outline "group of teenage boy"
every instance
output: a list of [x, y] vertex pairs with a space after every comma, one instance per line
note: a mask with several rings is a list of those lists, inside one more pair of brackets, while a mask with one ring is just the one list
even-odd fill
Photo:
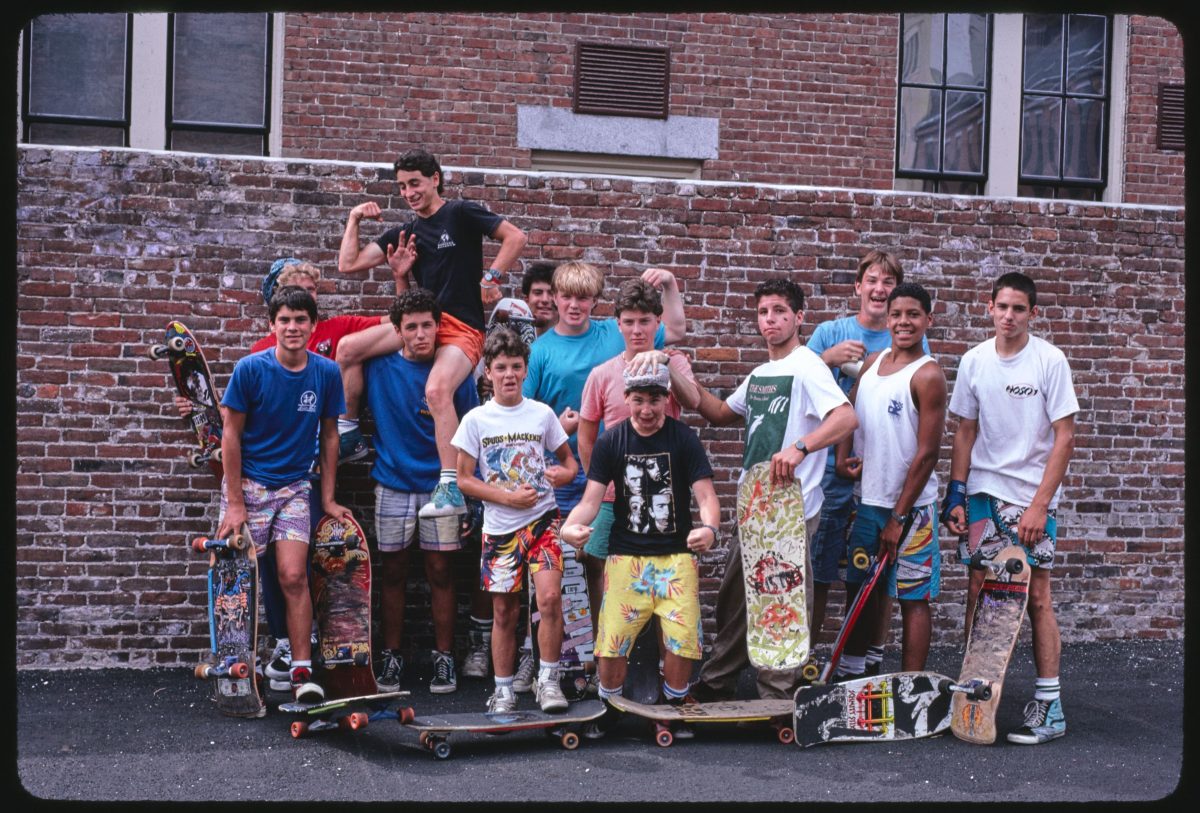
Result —
[[[1077, 402], [1064, 353], [1029, 332], [1037, 312], [1036, 286], [1025, 274], [1007, 273], [994, 282], [987, 305], [995, 336], [963, 354], [949, 403], [946, 376], [928, 349], [934, 306], [925, 288], [908, 281], [893, 254], [874, 250], [861, 259], [855, 279], [858, 313], [817, 325], [808, 343], [801, 342], [805, 294], [789, 279], [764, 280], [754, 291], [757, 325], [768, 355], [724, 401], [700, 384], [679, 344], [687, 335], [683, 300], [674, 274], [654, 267], [620, 285], [611, 320], [590, 316], [604, 289], [603, 271], [584, 261], [530, 267], [520, 285], [538, 335], [531, 345], [507, 327], [485, 333], [485, 306], [494, 304], [527, 239], [519, 228], [475, 202], [443, 198], [443, 172], [432, 154], [412, 149], [395, 162], [396, 181], [415, 217], [363, 245], [360, 221], [383, 216], [373, 201], [351, 209], [339, 249], [338, 272], [352, 274], [387, 264], [399, 294], [384, 316], [317, 318], [318, 269], [293, 258], [276, 261], [262, 286], [272, 332], [237, 363], [223, 398], [222, 536], [248, 520], [262, 567], [268, 625], [278, 644], [265, 670], [273, 688], [292, 689], [301, 702], [324, 697], [312, 673], [312, 611], [306, 574], [311, 529], [321, 514], [349, 515], [334, 495], [337, 465], [369, 453], [357, 422], [364, 402], [374, 415], [375, 528], [382, 644], [376, 675], [380, 691], [399, 688], [408, 553], [419, 544], [430, 589], [435, 693], [455, 691], [453, 553], [461, 549], [469, 499], [483, 503], [479, 586], [471, 605], [471, 644], [462, 672], [495, 680], [489, 710], [513, 710], [517, 692], [532, 690], [543, 711], [567, 709], [556, 671], [563, 633], [560, 590], [564, 542], [581, 552], [595, 605], [595, 690], [603, 700], [621, 694], [631, 645], [652, 617], [658, 619], [662, 697], [668, 704], [732, 698], [747, 660], [744, 582], [737, 539], [731, 539], [715, 607], [716, 639], [693, 684], [694, 665], [702, 658], [699, 557], [722, 541], [720, 506], [706, 449], [680, 414], [691, 409], [714, 426], [745, 425], [742, 471], [769, 460], [773, 480], [801, 483], [809, 548], [809, 609], [814, 633], [823, 625], [829, 586], [843, 572], [850, 603], [865, 573], [844, 563], [850, 548], [891, 555], [887, 591], [876, 591], [839, 664], [838, 680], [879, 672], [894, 599], [902, 609], [901, 668], [924, 669], [931, 638], [930, 603], [940, 588], [939, 523], [960, 537], [960, 561], [968, 549], [989, 557], [1010, 544], [1022, 544], [1032, 571], [1029, 603], [1037, 680], [1022, 728], [1007, 737], [1033, 745], [1065, 734], [1058, 679], [1060, 646], [1050, 587], [1056, 536], [1055, 509], [1072, 450]], [[538, 660], [520, 649], [521, 591], [528, 578], [536, 587]], [[757, 689], [762, 697], [790, 697], [799, 682], [798, 670], [758, 670]], [[948, 485], [939, 513], [938, 458], [948, 406], [957, 417]], [[587, 733], [601, 737], [619, 716], [611, 707]], [[983, 576], [972, 570], [966, 605], [968, 623]], [[483, 238], [500, 242], [494, 260], [484, 272]]]

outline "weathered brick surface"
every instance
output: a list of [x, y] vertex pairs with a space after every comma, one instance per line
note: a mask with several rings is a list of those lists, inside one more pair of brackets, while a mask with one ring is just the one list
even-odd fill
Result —
[[1185, 152], [1175, 150], [1160, 150], [1157, 145], [1159, 85], [1185, 85], [1182, 36], [1173, 24], [1161, 18], [1133, 15], [1129, 21], [1129, 59], [1127, 83], [1128, 97], [1126, 116], [1124, 200], [1131, 203], [1184, 205]]
[[[288, 255], [310, 258], [328, 271], [321, 301], [325, 312], [382, 312], [393, 293], [389, 274], [380, 269], [349, 279], [332, 271], [346, 211], [369, 196], [384, 205], [387, 224], [407, 217], [377, 165], [20, 147], [18, 151], [16, 437], [16, 576], [18, 664], [42, 666], [192, 663], [206, 644], [201, 562], [183, 542], [215, 528], [217, 499], [212, 477], [184, 462], [189, 435], [171, 409], [166, 363], [145, 357], [169, 319], [179, 318], [198, 333], [222, 387], [235, 362], [267, 326], [257, 287], [272, 258]], [[447, 194], [480, 200], [530, 233], [525, 259], [580, 257], [610, 269], [614, 280], [660, 264], [678, 273], [691, 320], [688, 343], [701, 381], [725, 395], [765, 354], [753, 323], [750, 293], [761, 279], [790, 274], [810, 294], [804, 329], [849, 311], [856, 258], [875, 245], [896, 248], [912, 277], [935, 291], [937, 303], [930, 343], [952, 382], [961, 353], [990, 334], [984, 305], [991, 280], [1006, 270], [1021, 269], [1039, 280], [1042, 312], [1036, 329], [1067, 352], [1083, 408], [1060, 516], [1062, 558], [1054, 587], [1067, 640], [1181, 637], [1183, 624], [1184, 332], [1184, 217], [1181, 209], [687, 182], [598, 179], [450, 168]], [[742, 430], [704, 428], [701, 434], [716, 468], [726, 527], [730, 525]], [[936, 636], [944, 641], [958, 635], [964, 582], [961, 569], [947, 561], [942, 597], [935, 603]], [[339, 482], [339, 493], [371, 528], [371, 485], [366, 464], [351, 464]], [[427, 603], [415, 575], [409, 629], [420, 652], [428, 650]], [[705, 570], [705, 605], [710, 608], [722, 557], [713, 555]], [[463, 618], [473, 563], [464, 555], [459, 568]], [[938, 472], [946, 477], [949, 434]]]

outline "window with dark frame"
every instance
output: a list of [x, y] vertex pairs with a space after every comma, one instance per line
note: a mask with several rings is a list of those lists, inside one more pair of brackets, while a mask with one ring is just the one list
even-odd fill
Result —
[[615, 115], [665, 119], [668, 115], [669, 95], [669, 49], [664, 47], [634, 46], [579, 42], [576, 48], [576, 56], [573, 112], [580, 114]]
[[270, 14], [226, 13], [176, 13], [170, 15], [168, 24], [167, 149], [207, 153], [268, 155], [272, 21]]
[[129, 146], [132, 45], [132, 15], [121, 13], [59, 14], [39, 16], [28, 23], [24, 30], [22, 106], [22, 141], [35, 143], [84, 146]]
[[1089, 14], [1028, 14], [1024, 16], [1024, 47], [1018, 195], [1032, 197], [1100, 200], [1105, 187], [1108, 128], [1111, 49], [1111, 17]]
[[982, 14], [934, 14], [901, 14], [900, 65], [895, 172], [896, 188], [939, 193], [981, 195], [987, 180], [987, 157], [991, 46], [991, 15]]

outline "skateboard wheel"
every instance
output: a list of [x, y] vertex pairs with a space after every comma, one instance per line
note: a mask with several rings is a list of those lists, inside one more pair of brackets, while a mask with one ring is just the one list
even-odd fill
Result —
[[346, 718], [351, 729], [356, 731], [367, 727], [370, 719], [366, 713], [356, 712], [351, 714]]
[[228, 539], [228, 545], [230, 549], [240, 551], [247, 547], [247, 539], [240, 533], [236, 532]]
[[210, 459], [218, 463], [222, 463], [222, 451], [219, 447], [214, 450], [210, 456]]
[[168, 342], [168, 347], [176, 352], [183, 352], [186, 347], [186, 340], [181, 336], [173, 336]]
[[861, 570], [866, 570], [870, 564], [870, 559], [865, 550], [861, 548], [856, 548], [853, 552], [851, 558], [851, 562], [856, 569]]
[[198, 452], [194, 452], [189, 455], [188, 459], [189, 465], [193, 468], [198, 468], [205, 462], [202, 453]]
[[397, 719], [400, 724], [407, 724], [412, 722], [415, 718], [415, 710], [411, 707], [404, 707], [399, 709], [397, 713], [398, 714]]
[[418, 740], [419, 744], [423, 747], [430, 748], [428, 732], [421, 731], [419, 735]]
[[1012, 574], [1020, 573], [1024, 569], [1025, 563], [1019, 559], [1010, 559], [1006, 561], [1005, 567], [1006, 571]]
[[806, 681], [813, 682], [819, 677], [820, 671], [816, 664], [810, 660], [801, 668], [801, 677]]
[[153, 345], [148, 350], [147, 354], [150, 359], [156, 360], [161, 358], [167, 354], [167, 347], [164, 345]]
[[303, 737], [306, 733], [308, 729], [308, 724], [301, 721], [296, 721], [291, 724], [290, 731], [292, 737], [298, 739]]
[[580, 741], [578, 734], [574, 732], [565, 732], [561, 738], [561, 742], [564, 749], [569, 750], [574, 750], [578, 748]]
[[433, 751], [436, 757], [443, 760], [449, 758], [451, 754], [451, 747], [448, 742], [438, 741], [433, 745]]
[[229, 676], [236, 679], [243, 679], [249, 677], [251, 673], [251, 670], [248, 664], [241, 662], [237, 662], [229, 666]]
[[209, 664], [198, 664], [193, 671], [196, 678], [204, 680], [208, 679], [210, 675], [211, 665]]
[[782, 724], [777, 731], [777, 737], [782, 744], [790, 744], [794, 742], [795, 738], [794, 730], [790, 727]]
[[672, 733], [667, 729], [662, 729], [656, 732], [655, 740], [658, 745], [662, 747], [668, 747], [672, 745], [674, 738]]

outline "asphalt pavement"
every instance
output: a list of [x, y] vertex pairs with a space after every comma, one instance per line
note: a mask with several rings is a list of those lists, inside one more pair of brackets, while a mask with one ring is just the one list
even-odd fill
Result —
[[[269, 693], [270, 712], [261, 720], [239, 720], [218, 715], [206, 686], [184, 669], [24, 670], [15, 673], [17, 703], [15, 785], [25, 804], [77, 800], [131, 802], [275, 800], [297, 803], [431, 801], [455, 803], [580, 802], [833, 802], [1161, 802], [1165, 805], [1196, 798], [1194, 779], [1185, 776], [1183, 641], [1076, 644], [1064, 646], [1062, 680], [1068, 736], [1041, 746], [973, 746], [948, 735], [895, 743], [833, 744], [806, 749], [778, 744], [770, 729], [712, 725], [699, 728], [694, 739], [663, 748], [654, 744], [642, 720], [626, 718], [602, 741], [585, 740], [576, 751], [567, 751], [540, 732], [454, 736], [452, 758], [442, 761], [418, 745], [417, 733], [392, 721], [377, 721], [360, 732], [336, 731], [296, 741], [289, 735], [290, 718], [274, 707], [286, 697]], [[404, 686], [417, 713], [483, 710], [492, 681], [462, 679], [454, 695], [431, 695], [427, 689], [428, 674], [406, 673]], [[1023, 644], [1012, 661], [998, 719], [1001, 732], [1018, 726], [1035, 676], [1028, 644]], [[932, 651], [929, 668], [955, 677], [961, 655], [954, 646]], [[752, 675], [745, 673], [738, 694], [752, 697]], [[534, 708], [532, 695], [519, 695], [521, 707]], [[883, 667], [896, 668], [891, 652]]]

